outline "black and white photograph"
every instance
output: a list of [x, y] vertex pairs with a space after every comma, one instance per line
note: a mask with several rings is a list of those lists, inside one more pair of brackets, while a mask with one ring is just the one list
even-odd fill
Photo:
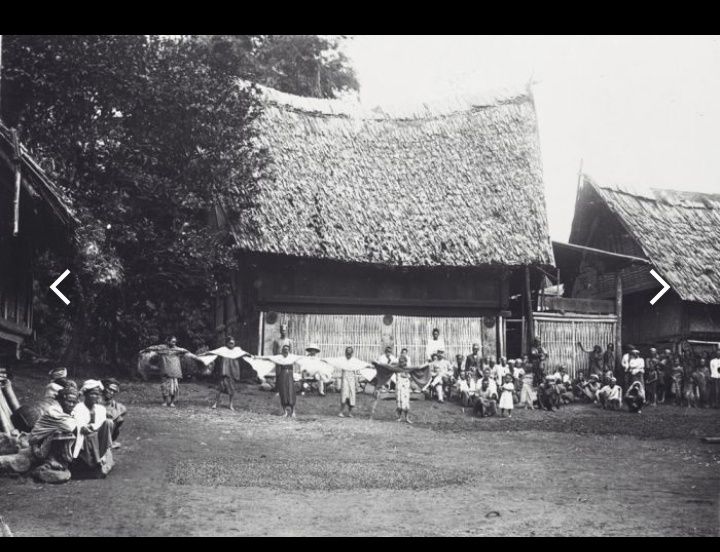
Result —
[[533, 537], [718, 537], [720, 531], [720, 36], [535, 35], [1, 35], [0, 40], [0, 537]]

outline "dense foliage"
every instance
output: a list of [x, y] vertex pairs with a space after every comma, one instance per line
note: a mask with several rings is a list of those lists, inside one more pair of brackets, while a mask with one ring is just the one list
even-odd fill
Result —
[[[189, 348], [214, 341], [211, 320], [215, 294], [226, 292], [227, 272], [235, 267], [236, 258], [227, 235], [209, 224], [215, 205], [223, 204], [231, 216], [240, 216], [251, 202], [266, 163], [263, 152], [255, 148], [251, 123], [260, 110], [252, 88], [237, 86], [237, 76], [302, 94], [330, 95], [358, 86], [344, 58], [323, 51], [337, 48], [337, 42], [316, 37], [283, 37], [7, 36], [3, 37], [2, 121], [19, 129], [21, 138], [40, 159], [52, 162], [46, 167], [71, 200], [82, 225], [77, 230], [77, 254], [68, 259], [48, 252], [37, 265], [39, 288], [36, 321], [41, 351], [70, 360], [126, 365], [137, 350], [169, 332], [176, 333]], [[75, 276], [74, 298], [69, 309], [41, 291], [68, 265]], [[293, 49], [302, 52], [292, 59], [284, 57]], [[316, 60], [316, 64], [294, 65], [299, 60]]]

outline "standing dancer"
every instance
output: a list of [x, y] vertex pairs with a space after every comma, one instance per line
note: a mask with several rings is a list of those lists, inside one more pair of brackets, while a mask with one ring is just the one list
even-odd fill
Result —
[[280, 355], [265, 356], [255, 357], [264, 360], [268, 360], [275, 364], [276, 378], [276, 389], [279, 395], [284, 417], [290, 417], [295, 418], [296, 394], [294, 380], [294, 367], [300, 356], [290, 354], [290, 345], [286, 344], [282, 346]]

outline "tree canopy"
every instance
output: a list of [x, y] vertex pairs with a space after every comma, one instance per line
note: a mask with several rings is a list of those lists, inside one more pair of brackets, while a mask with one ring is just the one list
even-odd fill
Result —
[[207, 222], [218, 202], [238, 217], [252, 202], [266, 163], [265, 154], [254, 145], [252, 123], [260, 108], [252, 88], [238, 87], [238, 77], [303, 95], [332, 96], [358, 87], [353, 72], [338, 49], [339, 39], [308, 36], [241, 36], [237, 35], [174, 37], [140, 36], [4, 36], [1, 116], [5, 123], [19, 129], [21, 137], [71, 199], [82, 225], [78, 232], [78, 254], [71, 260], [82, 300], [74, 302], [69, 312], [43, 293], [67, 260], [45, 255], [37, 267], [41, 288], [35, 318], [44, 349], [63, 350], [68, 358], [116, 363], [128, 361], [138, 348], [170, 331], [194, 345], [212, 340], [211, 314], [214, 294], [223, 293], [229, 270], [235, 268], [236, 257], [225, 234]]

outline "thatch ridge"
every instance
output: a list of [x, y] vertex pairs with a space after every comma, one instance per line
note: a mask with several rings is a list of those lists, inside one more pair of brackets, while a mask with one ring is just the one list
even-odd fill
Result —
[[548, 232], [535, 108], [529, 91], [505, 97], [452, 99], [394, 113], [370, 111], [343, 101], [299, 97], [259, 87], [263, 111], [258, 121], [258, 141], [269, 153], [271, 177], [261, 181], [258, 202], [242, 220], [234, 221], [233, 228], [239, 248], [256, 252], [402, 266], [553, 265], [553, 255]]
[[583, 184], [591, 187], [621, 222], [659, 272], [683, 300], [712, 304], [720, 304], [720, 194], [660, 189], [639, 190], [621, 186], [601, 186], [585, 176]]

